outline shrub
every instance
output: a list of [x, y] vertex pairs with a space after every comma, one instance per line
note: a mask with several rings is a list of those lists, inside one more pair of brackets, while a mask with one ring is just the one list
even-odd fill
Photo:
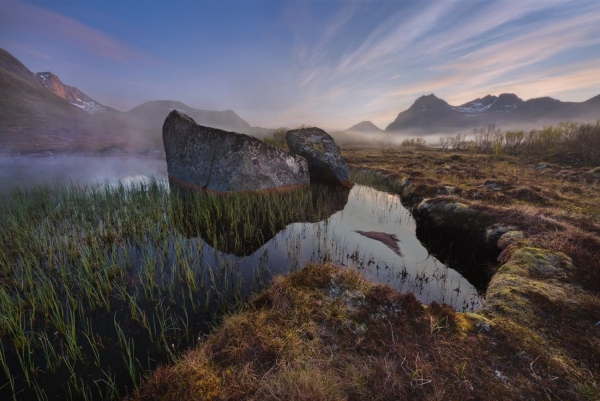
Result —
[[582, 123], [564, 122], [554, 125], [545, 126], [541, 129], [535, 129], [528, 132], [522, 131], [509, 131], [504, 133], [492, 123], [473, 130], [474, 137], [472, 141], [466, 141], [466, 135], [460, 134], [446, 136], [439, 139], [441, 150], [463, 150], [491, 154], [497, 157], [502, 154], [522, 154], [527, 156], [546, 157], [553, 157], [567, 160], [574, 163], [591, 164], [600, 164], [600, 120], [594, 123]]
[[264, 142], [271, 145], [275, 146], [286, 151], [290, 151], [289, 150], [285, 137], [288, 130], [287, 128], [280, 128], [273, 132], [270, 138], [268, 137], [264, 138]]
[[427, 146], [426, 142], [424, 138], [418, 137], [420, 138], [407, 138], [402, 141], [401, 146], [404, 147], [411, 147], [419, 149], [423, 149]]

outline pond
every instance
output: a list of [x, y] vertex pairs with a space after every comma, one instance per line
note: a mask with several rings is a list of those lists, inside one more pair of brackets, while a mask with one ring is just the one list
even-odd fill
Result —
[[[412, 291], [421, 302], [445, 302], [460, 310], [477, 310], [483, 301], [476, 288], [457, 272], [430, 255], [415, 234], [415, 221], [397, 196], [356, 184], [351, 190], [318, 185], [288, 194], [225, 197], [189, 195], [170, 189], [164, 178], [164, 162], [110, 158], [25, 158], [0, 165], [23, 169], [13, 174], [22, 183], [32, 178], [54, 182], [53, 186], [6, 192], [2, 199], [0, 266], [0, 399], [107, 399], [124, 395], [158, 364], [170, 361], [195, 343], [225, 313], [268, 284], [273, 275], [287, 273], [313, 262], [328, 262], [358, 270], [370, 280], [389, 285], [400, 291]], [[113, 172], [124, 184], [60, 186], [55, 180], [64, 172], [74, 181], [89, 183], [105, 182]], [[147, 178], [149, 170], [158, 180]]]

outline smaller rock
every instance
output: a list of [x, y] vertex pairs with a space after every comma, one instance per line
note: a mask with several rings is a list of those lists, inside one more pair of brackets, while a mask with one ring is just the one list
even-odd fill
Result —
[[497, 244], [498, 248], [501, 249], [505, 249], [512, 244], [522, 239], [524, 239], [524, 235], [522, 231], [514, 230], [505, 233], [498, 239]]
[[487, 226], [485, 234], [485, 239], [486, 243], [491, 244], [496, 244], [498, 241], [505, 233], [516, 230], [516, 228], [512, 226], [507, 226], [500, 224], [495, 224], [488, 227]]
[[484, 184], [484, 187], [489, 190], [499, 191], [503, 190], [504, 186], [503, 183], [497, 182], [499, 181], [490, 180], [486, 180]]
[[454, 195], [456, 192], [456, 188], [452, 186], [444, 186], [444, 187], [439, 189], [438, 192], [441, 195]]
[[7, 148], [0, 148], [0, 157], [8, 157], [12, 156], [12, 152], [11, 149]]
[[539, 163], [533, 166], [533, 168], [537, 170], [541, 170], [549, 168], [552, 168], [552, 166], [548, 164], [544, 163]]
[[349, 178], [349, 168], [345, 161], [341, 156], [340, 149], [331, 136], [319, 128], [314, 127], [312, 128], [305, 128], [288, 131], [286, 134], [286, 141], [291, 153], [304, 157], [307, 161], [311, 181], [318, 181], [339, 184], [349, 188], [353, 186]]

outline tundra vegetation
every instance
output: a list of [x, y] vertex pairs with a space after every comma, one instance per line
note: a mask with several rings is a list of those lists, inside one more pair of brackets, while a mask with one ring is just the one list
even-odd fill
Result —
[[350, 400], [354, 399], [495, 400], [533, 399], [596, 400], [600, 398], [600, 172], [597, 154], [600, 124], [574, 124], [566, 123], [525, 133], [513, 132], [503, 133], [491, 125], [477, 130], [469, 142], [462, 134], [441, 140], [438, 147], [423, 146], [419, 138], [392, 148], [345, 148], [342, 153], [353, 170], [351, 180], [399, 194], [421, 224], [443, 244], [470, 242], [496, 253], [497, 261], [490, 266], [492, 274], [483, 308], [473, 313], [460, 313], [440, 304], [421, 305], [411, 294], [400, 294], [383, 285], [369, 283], [354, 271], [329, 264], [312, 265], [286, 277], [277, 277], [268, 289], [256, 295], [242, 309], [226, 317], [221, 325], [173, 364], [162, 366], [131, 395], [131, 399], [313, 399]]

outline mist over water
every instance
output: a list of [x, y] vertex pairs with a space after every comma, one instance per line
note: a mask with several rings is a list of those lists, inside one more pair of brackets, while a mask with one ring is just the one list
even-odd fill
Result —
[[70, 182], [87, 184], [123, 181], [140, 180], [146, 178], [154, 178], [161, 180], [167, 180], [167, 167], [166, 162], [163, 158], [122, 157], [65, 156], [43, 157], [24, 157], [8, 157], [0, 158], [0, 191], [7, 191], [16, 186], [24, 188], [29, 188], [37, 185], [69, 183]]

